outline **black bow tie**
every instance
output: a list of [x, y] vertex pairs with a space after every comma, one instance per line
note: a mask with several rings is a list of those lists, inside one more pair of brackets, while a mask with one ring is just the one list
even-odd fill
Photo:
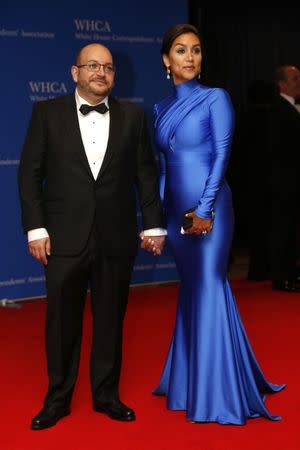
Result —
[[89, 112], [94, 110], [102, 114], [106, 113], [108, 110], [108, 109], [105, 103], [100, 103], [100, 104], [93, 106], [85, 104], [82, 104], [79, 109], [80, 111], [83, 115], [87, 115]]

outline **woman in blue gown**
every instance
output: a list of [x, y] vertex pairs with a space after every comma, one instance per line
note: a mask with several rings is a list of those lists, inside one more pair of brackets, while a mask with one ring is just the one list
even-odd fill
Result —
[[[233, 232], [233, 214], [231, 192], [224, 176], [228, 164], [234, 117], [233, 110], [229, 96], [223, 89], [209, 88], [198, 83], [202, 59], [199, 35], [197, 29], [190, 25], [183, 24], [172, 27], [163, 37], [162, 54], [168, 77], [172, 76], [174, 87], [173, 94], [155, 106], [155, 139], [162, 156], [161, 190], [166, 214], [168, 236], [181, 280], [175, 330], [159, 384], [153, 394], [166, 396], [168, 410], [185, 410], [188, 419], [193, 422], [212, 422], [241, 425], [249, 418], [263, 416], [272, 420], [280, 420], [279, 416], [271, 415], [264, 404], [265, 394], [280, 391], [284, 386], [269, 383], [265, 378], [256, 360], [242, 324], [226, 273]], [[188, 214], [193, 220], [192, 226], [183, 235], [181, 227], [184, 212], [191, 208], [196, 208], [194, 212]]]

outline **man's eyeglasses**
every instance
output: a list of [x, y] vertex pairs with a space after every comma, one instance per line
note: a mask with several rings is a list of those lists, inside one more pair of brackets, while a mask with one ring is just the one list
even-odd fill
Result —
[[104, 73], [109, 74], [111, 74], [115, 72], [115, 68], [114, 65], [109, 63], [105, 64], [100, 64], [96, 62], [90, 62], [90, 63], [79, 65], [76, 66], [79, 68], [86, 67], [89, 72], [99, 72], [102, 66]]

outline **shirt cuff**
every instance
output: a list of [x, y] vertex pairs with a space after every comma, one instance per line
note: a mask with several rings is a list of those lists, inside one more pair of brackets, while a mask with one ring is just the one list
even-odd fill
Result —
[[28, 231], [27, 235], [28, 239], [28, 243], [29, 242], [40, 239], [49, 237], [49, 235], [46, 229], [44, 228], [37, 228], [39, 229], [35, 229]]
[[144, 236], [166, 236], [167, 234], [167, 230], [162, 228], [151, 228], [153, 229], [149, 229], [142, 231], [144, 232]]

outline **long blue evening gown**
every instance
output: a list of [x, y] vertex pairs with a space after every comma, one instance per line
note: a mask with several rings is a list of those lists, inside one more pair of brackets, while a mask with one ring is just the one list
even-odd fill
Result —
[[[224, 90], [206, 87], [193, 80], [174, 86], [173, 94], [155, 106], [155, 140], [163, 156], [164, 166], [161, 177], [161, 188], [167, 220], [168, 236], [181, 281], [175, 329], [165, 366], [158, 386], [153, 394], [167, 396], [167, 408], [173, 410], [186, 410], [187, 419], [197, 422], [217, 422], [223, 424], [245, 424], [247, 418], [264, 416], [272, 420], [280, 420], [279, 416], [271, 415], [264, 405], [265, 394], [279, 391], [285, 387], [267, 382], [256, 360], [242, 324], [226, 273], [233, 232], [233, 216], [231, 192], [223, 176], [228, 163], [233, 126], [233, 109], [228, 95]], [[212, 232], [205, 236], [180, 234], [183, 212], [195, 206], [198, 217], [209, 218], [215, 213]]]

